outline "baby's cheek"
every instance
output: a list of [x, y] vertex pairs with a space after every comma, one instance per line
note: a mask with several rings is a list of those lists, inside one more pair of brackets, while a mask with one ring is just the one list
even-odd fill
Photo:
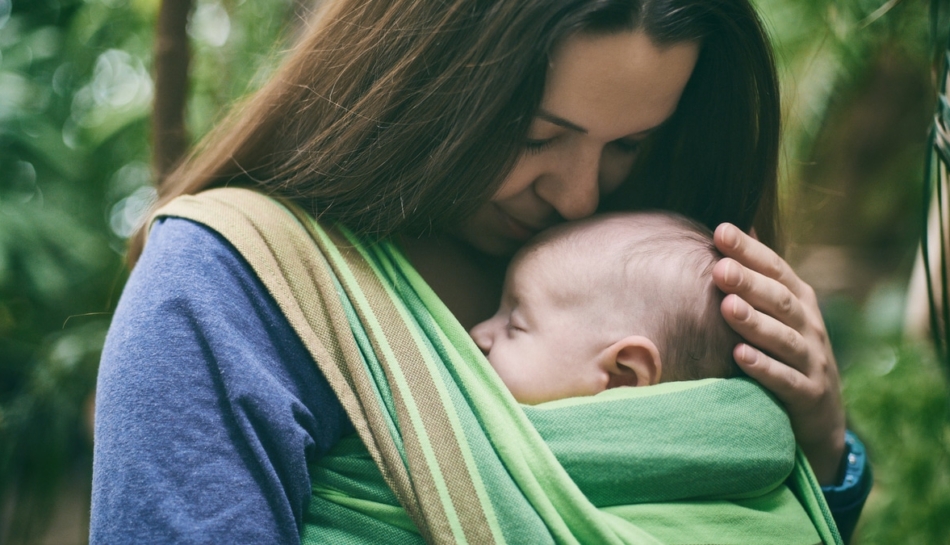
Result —
[[508, 361], [504, 358], [497, 355], [497, 349], [495, 352], [489, 355], [488, 360], [493, 368], [508, 388], [509, 390], [513, 390], [518, 387], [516, 379], [517, 375], [515, 370], [511, 368]]
[[497, 355], [494, 357], [489, 357], [489, 361], [515, 399], [525, 404], [531, 397], [532, 392], [530, 387], [531, 381], [524, 374], [524, 369], [518, 366], [518, 362]]

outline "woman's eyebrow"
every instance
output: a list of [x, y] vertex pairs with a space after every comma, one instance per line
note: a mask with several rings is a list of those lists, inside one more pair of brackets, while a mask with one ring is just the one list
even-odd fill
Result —
[[588, 130], [565, 119], [555, 115], [542, 109], [538, 109], [536, 116], [549, 122], [580, 133], [587, 134]]
[[645, 137], [650, 135], [652, 133], [657, 131], [663, 127], [668, 123], [669, 119], [668, 117], [667, 119], [657, 125], [634, 134], [629, 135], [628, 137], [637, 137], [641, 136]]
[[[553, 114], [543, 109], [539, 109], [536, 114], [537, 117], [556, 125], [585, 134], [589, 133], [587, 129], [563, 118]], [[667, 120], [664, 120], [663, 122], [655, 126], [633, 134], [628, 135], [627, 137], [634, 137], [647, 136], [665, 125]]]

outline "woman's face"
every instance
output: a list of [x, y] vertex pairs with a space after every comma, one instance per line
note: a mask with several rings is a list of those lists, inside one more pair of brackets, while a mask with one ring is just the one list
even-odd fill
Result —
[[641, 31], [632, 31], [606, 35], [579, 34], [568, 39], [553, 53], [541, 106], [531, 124], [522, 154], [496, 194], [461, 226], [460, 236], [478, 249], [491, 255], [510, 255], [534, 234], [558, 222], [588, 217], [597, 209], [599, 198], [615, 190], [626, 177], [636, 159], [640, 142], [672, 115], [696, 62], [699, 47], [692, 41], [659, 48]]

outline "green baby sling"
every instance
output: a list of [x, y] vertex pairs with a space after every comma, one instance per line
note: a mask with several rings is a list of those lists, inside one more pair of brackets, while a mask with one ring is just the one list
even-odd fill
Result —
[[311, 466], [312, 495], [301, 536], [303, 543], [433, 543], [790, 544], [842, 543], [814, 475], [795, 444], [786, 414], [754, 381], [713, 379], [610, 390], [596, 396], [561, 400], [530, 407], [517, 404], [469, 336], [392, 242], [362, 243], [341, 227], [327, 229], [295, 207], [246, 189], [225, 188], [177, 198], [152, 217], [181, 217], [203, 224], [220, 234], [247, 260], [331, 385], [357, 431]]

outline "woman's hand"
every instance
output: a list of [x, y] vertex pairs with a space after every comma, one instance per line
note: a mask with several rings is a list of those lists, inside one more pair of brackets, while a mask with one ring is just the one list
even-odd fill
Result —
[[845, 419], [841, 397], [838, 372], [826, 330], [813, 289], [795, 275], [790, 266], [772, 250], [731, 224], [721, 224], [715, 231], [714, 242], [724, 257], [713, 269], [713, 280], [726, 295], [721, 306], [722, 313], [728, 324], [748, 342], [737, 345], [732, 354], [741, 369], [771, 391], [783, 402], [790, 417], [794, 433], [821, 485], [834, 483], [844, 449]]

